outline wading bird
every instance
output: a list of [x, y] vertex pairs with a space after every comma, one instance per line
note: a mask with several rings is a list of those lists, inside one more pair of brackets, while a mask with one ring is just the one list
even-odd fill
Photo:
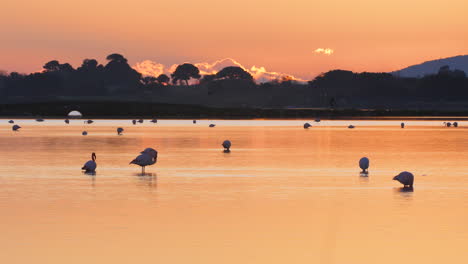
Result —
[[402, 184], [405, 186], [403, 187], [408, 187], [412, 188], [413, 187], [414, 177], [412, 173], [405, 171], [403, 172], [402, 172], [393, 178], [393, 180], [397, 180], [398, 181]]
[[453, 125], [454, 127], [458, 127], [458, 122], [454, 122]]
[[209, 127], [215, 127], [217, 125], [213, 124], [210, 124]]
[[86, 120], [88, 121], [84, 121], [84, 123], [91, 124], [95, 121], [92, 120]]
[[157, 119], [153, 119], [149, 122], [156, 123], [159, 121]]
[[140, 119], [136, 122], [143, 123], [144, 122], [143, 119]]
[[303, 125], [304, 129], [307, 129], [312, 126], [311, 125], [310, 123], [306, 123]]
[[229, 140], [225, 140], [222, 144], [222, 145], [224, 148], [224, 152], [230, 152], [231, 142]]
[[39, 118], [35, 120], [38, 122], [43, 122], [45, 120], [43, 119]]
[[67, 125], [68, 124], [70, 123], [69, 119], [65, 119], [64, 121]]
[[21, 127], [18, 125], [16, 124], [12, 126], [12, 130], [14, 131], [18, 131]]
[[13, 124], [15, 122], [13, 120], [9, 120], [8, 123]]
[[132, 120], [133, 125], [137, 124], [136, 123], [136, 120]]
[[368, 172], [369, 171], [365, 171], [369, 168], [369, 159], [366, 157], [364, 157], [359, 160], [359, 166], [362, 170], [361, 174], [362, 173], [367, 174]]
[[124, 129], [120, 127], [118, 128], [117, 129], [117, 133], [118, 135], [122, 135], [122, 133], [124, 130]]
[[145, 167], [151, 165], [155, 164], [157, 162], [157, 158], [158, 152], [155, 150], [151, 148], [146, 148], [145, 150], [140, 153], [142, 154], [138, 156], [128, 164], [134, 164], [138, 165], [142, 167], [142, 174], [146, 173], [145, 172]]
[[83, 131], [82, 134], [84, 136], [85, 136], [89, 133], [87, 131]]
[[353, 125], [349, 125], [348, 128], [351, 129], [355, 128], [355, 126]]
[[85, 170], [85, 173], [94, 173], [97, 166], [96, 161], [96, 154], [93, 152], [91, 155], [91, 160], [87, 161], [82, 168], [82, 170]]
[[405, 123], [402, 122], [401, 124], [401, 128], [404, 128], [405, 127]]
[[198, 122], [195, 120], [193, 120], [193, 124], [196, 124]]

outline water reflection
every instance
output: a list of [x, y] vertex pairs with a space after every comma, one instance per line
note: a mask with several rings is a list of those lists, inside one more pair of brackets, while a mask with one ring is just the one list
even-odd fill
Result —
[[157, 186], [157, 174], [155, 173], [147, 173], [143, 174], [136, 174], [136, 178], [138, 179], [138, 185], [143, 186], [147, 186], [152, 188], [156, 188]]

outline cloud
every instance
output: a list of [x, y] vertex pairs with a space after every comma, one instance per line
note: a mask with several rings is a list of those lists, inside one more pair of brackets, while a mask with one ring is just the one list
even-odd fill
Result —
[[[201, 75], [215, 74], [225, 67], [232, 66], [237, 66], [243, 69], [251, 74], [258, 83], [266, 82], [271, 81], [277, 79], [285, 78], [294, 80], [300, 82], [306, 82], [306, 80], [296, 77], [292, 75], [278, 72], [272, 72], [265, 69], [267, 68], [260, 66], [262, 67], [252, 66], [250, 69], [244, 66], [235, 60], [231, 58], [226, 58], [212, 62], [204, 62], [192, 63], [199, 68]], [[148, 60], [147, 60], [134, 64], [133, 68], [145, 76], [157, 76], [163, 73], [169, 76], [173, 72], [174, 72], [178, 64], [170, 65], [172, 66], [167, 67], [162, 64]]]
[[319, 54], [330, 55], [334, 53], [334, 50], [330, 48], [317, 48], [314, 52]]
[[142, 75], [147, 76], [152, 76], [156, 77], [163, 73], [164, 73], [164, 65], [159, 63], [154, 62], [150, 60], [146, 60], [135, 64], [133, 67], [136, 71], [140, 72]]

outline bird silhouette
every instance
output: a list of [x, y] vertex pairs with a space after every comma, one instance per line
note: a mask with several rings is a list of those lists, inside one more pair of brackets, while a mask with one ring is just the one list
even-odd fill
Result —
[[366, 157], [362, 157], [359, 161], [359, 166], [362, 170], [362, 172], [360, 173], [366, 174], [368, 173], [367, 170], [369, 167], [369, 159]]
[[393, 180], [397, 180], [398, 181], [402, 184], [405, 186], [403, 187], [408, 187], [412, 188], [413, 186], [414, 179], [414, 175], [412, 173], [405, 171], [402, 172], [393, 178]]
[[229, 140], [225, 140], [222, 144], [222, 145], [224, 148], [224, 152], [230, 152], [231, 142]]
[[96, 154], [93, 152], [91, 155], [91, 160], [87, 161], [82, 168], [82, 170], [85, 170], [85, 173], [94, 173], [96, 169], [97, 166], [96, 161]]
[[134, 164], [138, 165], [142, 167], [142, 176], [145, 172], [145, 167], [148, 166], [155, 164], [157, 161], [158, 152], [155, 150], [151, 148], [146, 148], [145, 150], [141, 152], [142, 153], [129, 163], [130, 164]]
[[18, 131], [21, 127], [18, 125], [16, 124], [12, 126], [12, 130], [14, 131]]

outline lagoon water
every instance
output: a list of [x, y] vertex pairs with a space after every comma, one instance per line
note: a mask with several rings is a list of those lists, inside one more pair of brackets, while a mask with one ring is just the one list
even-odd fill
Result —
[[[468, 263], [468, 122], [462, 121], [459, 128], [444, 128], [441, 121], [406, 120], [406, 129], [399, 128], [400, 121], [323, 121], [306, 130], [301, 125], [308, 120], [234, 120], [230, 121], [206, 120], [193, 124], [191, 120], [160, 120], [156, 125], [149, 122], [132, 126], [130, 120], [98, 120], [93, 124], [85, 125], [82, 120], [72, 120], [69, 126], [61, 120], [47, 120], [41, 123], [30, 120], [15, 120], [22, 128], [20, 132], [13, 132], [6, 119], [0, 122], [0, 263], [45, 263], [49, 264], [122, 263], [341, 263], [349, 264], [378, 263]], [[141, 168], [128, 163], [145, 147], [154, 147], [159, 153], [157, 164], [146, 168], [147, 176], [140, 176]], [[415, 174], [414, 192], [402, 192], [400, 184], [391, 179], [405, 169]], [[96, 151], [98, 168], [95, 176], [84, 175], [79, 169]], [[359, 177], [358, 159], [368, 156], [371, 162], [369, 177]], [[231, 153], [223, 153], [221, 143], [228, 138], [233, 144]], [[117, 136], [116, 129], [119, 125], [125, 129], [123, 136]], [[89, 132], [88, 136], [81, 136], [83, 129]], [[207, 126], [211, 123], [218, 124], [213, 129]], [[356, 125], [354, 129], [347, 129], [348, 124]]]

